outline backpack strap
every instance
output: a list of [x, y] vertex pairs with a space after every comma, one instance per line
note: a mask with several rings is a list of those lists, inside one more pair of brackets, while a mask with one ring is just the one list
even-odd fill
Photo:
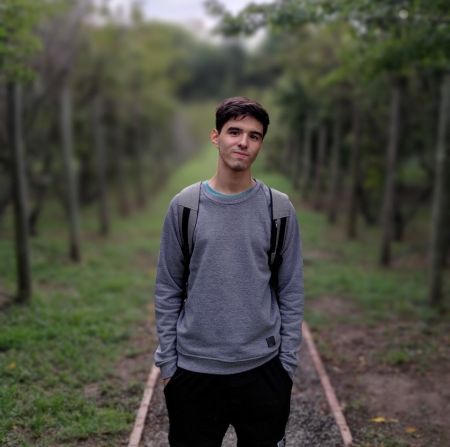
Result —
[[289, 197], [285, 194], [273, 188], [269, 188], [270, 200], [271, 226], [271, 242], [269, 254], [269, 265], [273, 265], [276, 257], [280, 257], [284, 245], [287, 223], [287, 218], [290, 213], [290, 204]]
[[197, 221], [199, 205], [201, 182], [198, 182], [185, 188], [179, 193], [178, 202], [178, 226], [180, 233], [180, 238], [182, 242], [182, 249], [185, 260], [185, 266], [188, 268], [193, 248], [193, 235]]
[[197, 221], [200, 196], [201, 182], [198, 182], [185, 188], [179, 193], [178, 200], [178, 226], [180, 233], [180, 237], [182, 245], [182, 251], [184, 259], [184, 266], [183, 283], [185, 300], [187, 297], [187, 284], [190, 270], [189, 269], [190, 260], [193, 249], [193, 235]]
[[290, 204], [289, 197], [285, 194], [273, 188], [269, 188], [271, 221], [271, 234], [270, 249], [268, 254], [269, 264], [271, 271], [271, 278], [270, 283], [278, 298], [277, 290], [278, 286], [278, 271], [283, 261], [282, 255], [281, 255], [284, 245], [285, 238], [288, 221], [288, 217], [290, 213]]

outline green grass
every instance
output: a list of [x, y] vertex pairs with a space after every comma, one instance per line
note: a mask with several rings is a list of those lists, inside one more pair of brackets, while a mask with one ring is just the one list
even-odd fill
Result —
[[[215, 151], [211, 151], [206, 157], [204, 152], [192, 162], [182, 167], [167, 183], [164, 190], [151, 199], [151, 206], [126, 220], [115, 217], [109, 237], [103, 239], [96, 234], [96, 209], [88, 209], [83, 212], [83, 229], [82, 263], [78, 266], [67, 259], [66, 232], [62, 211], [53, 203], [46, 209], [40, 227], [40, 236], [32, 241], [32, 266], [34, 286], [33, 297], [28, 305], [10, 307], [0, 312], [0, 444], [19, 446], [78, 445], [80, 440], [97, 439], [96, 445], [114, 445], [111, 436], [125, 436], [130, 432], [144, 383], [122, 383], [117, 371], [118, 361], [133, 352], [132, 341], [139, 327], [153, 317], [149, 309], [154, 283], [154, 270], [159, 244], [159, 230], [170, 199], [182, 187], [197, 180], [199, 174], [205, 178], [214, 168]], [[3, 289], [14, 291], [15, 271], [10, 216], [3, 223], [3, 235], [0, 247], [0, 264]], [[89, 396], [84, 390], [93, 384], [99, 384], [101, 391], [94, 396]], [[106, 435], [109, 441], [101, 441]]]
[[[0, 439], [8, 445], [20, 445], [27, 440], [35, 446], [86, 438], [94, 434], [123, 432], [133, 420], [132, 408], [136, 405], [136, 398], [129, 402], [130, 408], [121, 408], [121, 400], [106, 398], [103, 403], [84, 397], [83, 386], [107, 380], [109, 375], [114, 375], [114, 366], [132, 337], [136, 326], [143, 323], [150, 295], [152, 279], [144, 270], [133, 268], [134, 249], [125, 244], [113, 244], [114, 234], [110, 240], [84, 246], [84, 262], [78, 266], [65, 262], [65, 240], [53, 241], [50, 250], [45, 250], [41, 244], [33, 244], [34, 293], [30, 304], [9, 309], [0, 315], [0, 371], [2, 378], [0, 388]], [[141, 225], [143, 236], [146, 230]]]
[[395, 366], [407, 364], [412, 362], [415, 358], [414, 352], [404, 349], [388, 349], [384, 354], [384, 358], [381, 358], [383, 362], [389, 365]]

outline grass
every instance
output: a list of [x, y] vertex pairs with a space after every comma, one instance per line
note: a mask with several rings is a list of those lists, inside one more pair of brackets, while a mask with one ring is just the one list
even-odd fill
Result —
[[[28, 305], [12, 307], [0, 312], [0, 444], [7, 446], [73, 446], [88, 442], [96, 446], [117, 445], [130, 431], [143, 386], [141, 382], [128, 378], [125, 382], [116, 368], [124, 357], [135, 355], [134, 341], [139, 327], [152, 322], [153, 316], [149, 309], [153, 288], [160, 227], [171, 197], [183, 187], [200, 179], [207, 179], [215, 169], [216, 151], [211, 148], [200, 153], [193, 161], [180, 167], [157, 194], [151, 195], [151, 205], [126, 220], [115, 217], [109, 238], [100, 238], [96, 232], [96, 209], [86, 209], [83, 214], [83, 262], [78, 266], [67, 259], [67, 233], [62, 212], [56, 205], [48, 206], [42, 219], [40, 236], [32, 241], [34, 289], [32, 300]], [[376, 231], [365, 228], [359, 241], [347, 242], [341, 235], [341, 230], [329, 227], [324, 216], [310, 210], [302, 204], [286, 178], [263, 169], [264, 159], [263, 155], [255, 167], [254, 175], [274, 187], [287, 192], [296, 204], [301, 225], [305, 260], [305, 275], [307, 316], [312, 326], [325, 327], [333, 322], [326, 313], [310, 312], [308, 303], [324, 295], [344, 296], [359, 306], [364, 312], [347, 317], [356, 324], [376, 324], [381, 321], [405, 318], [424, 320], [436, 317], [424, 306], [425, 288], [425, 271], [407, 269], [383, 270], [376, 267]], [[0, 246], [0, 271], [3, 289], [13, 290], [15, 271], [10, 216], [2, 224]], [[404, 347], [394, 348], [385, 357], [386, 362], [396, 364], [409, 361], [408, 352]], [[99, 388], [94, 394], [87, 391], [93, 386]]]
[[[111, 239], [85, 245], [83, 265], [74, 265], [65, 260], [65, 240], [59, 235], [42, 235], [40, 241], [33, 244], [34, 293], [30, 305], [13, 307], [0, 315], [0, 371], [2, 378], [0, 388], [0, 440], [7, 445], [48, 445], [63, 441], [67, 445], [76, 445], [78, 440], [105, 433], [120, 433], [128, 428], [133, 419], [132, 409], [136, 404], [136, 399], [132, 399], [125, 408], [121, 408], [121, 400], [108, 395], [102, 403], [84, 396], [84, 387], [92, 383], [108, 380], [108, 376], [114, 373], [114, 366], [133, 337], [136, 325], [142, 324], [146, 316], [152, 279], [145, 270], [133, 268], [134, 248], [124, 243], [114, 243], [115, 233]], [[144, 222], [134, 221], [145, 235]], [[52, 239], [47, 247], [41, 242], [45, 238]]]
[[[115, 217], [110, 236], [104, 239], [96, 235], [96, 209], [87, 209], [83, 214], [83, 262], [78, 266], [67, 259], [66, 232], [63, 213], [54, 205], [48, 206], [43, 217], [40, 236], [32, 241], [32, 264], [34, 291], [31, 302], [27, 305], [10, 307], [0, 313], [0, 444], [15, 446], [79, 445], [85, 440], [94, 439], [94, 445], [114, 445], [114, 437], [126, 436], [130, 431], [143, 386], [131, 380], [124, 384], [117, 371], [117, 365], [124, 356], [133, 354], [133, 342], [138, 328], [154, 319], [149, 310], [153, 288], [160, 227], [170, 199], [181, 187], [196, 180], [201, 170], [211, 170], [211, 157], [200, 156], [192, 163], [182, 167], [157, 196], [151, 198], [151, 206], [126, 220]], [[3, 235], [0, 247], [0, 264], [3, 289], [14, 290], [14, 271], [11, 223], [7, 221], [3, 223]], [[85, 391], [93, 384], [100, 384], [100, 391], [92, 397]]]

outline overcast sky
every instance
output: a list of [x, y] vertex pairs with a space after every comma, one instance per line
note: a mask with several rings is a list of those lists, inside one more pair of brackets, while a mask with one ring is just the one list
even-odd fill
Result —
[[[172, 21], [183, 24], [188, 25], [198, 21], [203, 22], [204, 26], [210, 28], [214, 23], [214, 18], [208, 17], [203, 6], [204, 0], [138, 0], [147, 17], [168, 21]], [[271, 0], [227, 0], [223, 2], [230, 11], [235, 12], [239, 11], [251, 2], [256, 3], [269, 3]], [[120, 6], [125, 14], [129, 10], [130, 0], [109, 0], [109, 4], [116, 7]]]

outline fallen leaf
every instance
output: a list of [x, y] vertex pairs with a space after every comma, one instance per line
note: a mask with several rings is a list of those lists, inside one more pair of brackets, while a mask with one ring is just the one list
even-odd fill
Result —
[[380, 423], [398, 423], [398, 420], [396, 419], [391, 419], [380, 416], [378, 417], [377, 417], [370, 419], [371, 422]]
[[11, 362], [8, 366], [8, 369], [12, 369], [16, 368], [16, 364], [15, 362]]
[[418, 430], [414, 427], [410, 427], [412, 426], [408, 427], [405, 430], [406, 433], [410, 433], [411, 434], [416, 432]]
[[377, 417], [370, 419], [371, 422], [380, 423], [382, 423], [386, 422], [386, 418], [382, 417]]

